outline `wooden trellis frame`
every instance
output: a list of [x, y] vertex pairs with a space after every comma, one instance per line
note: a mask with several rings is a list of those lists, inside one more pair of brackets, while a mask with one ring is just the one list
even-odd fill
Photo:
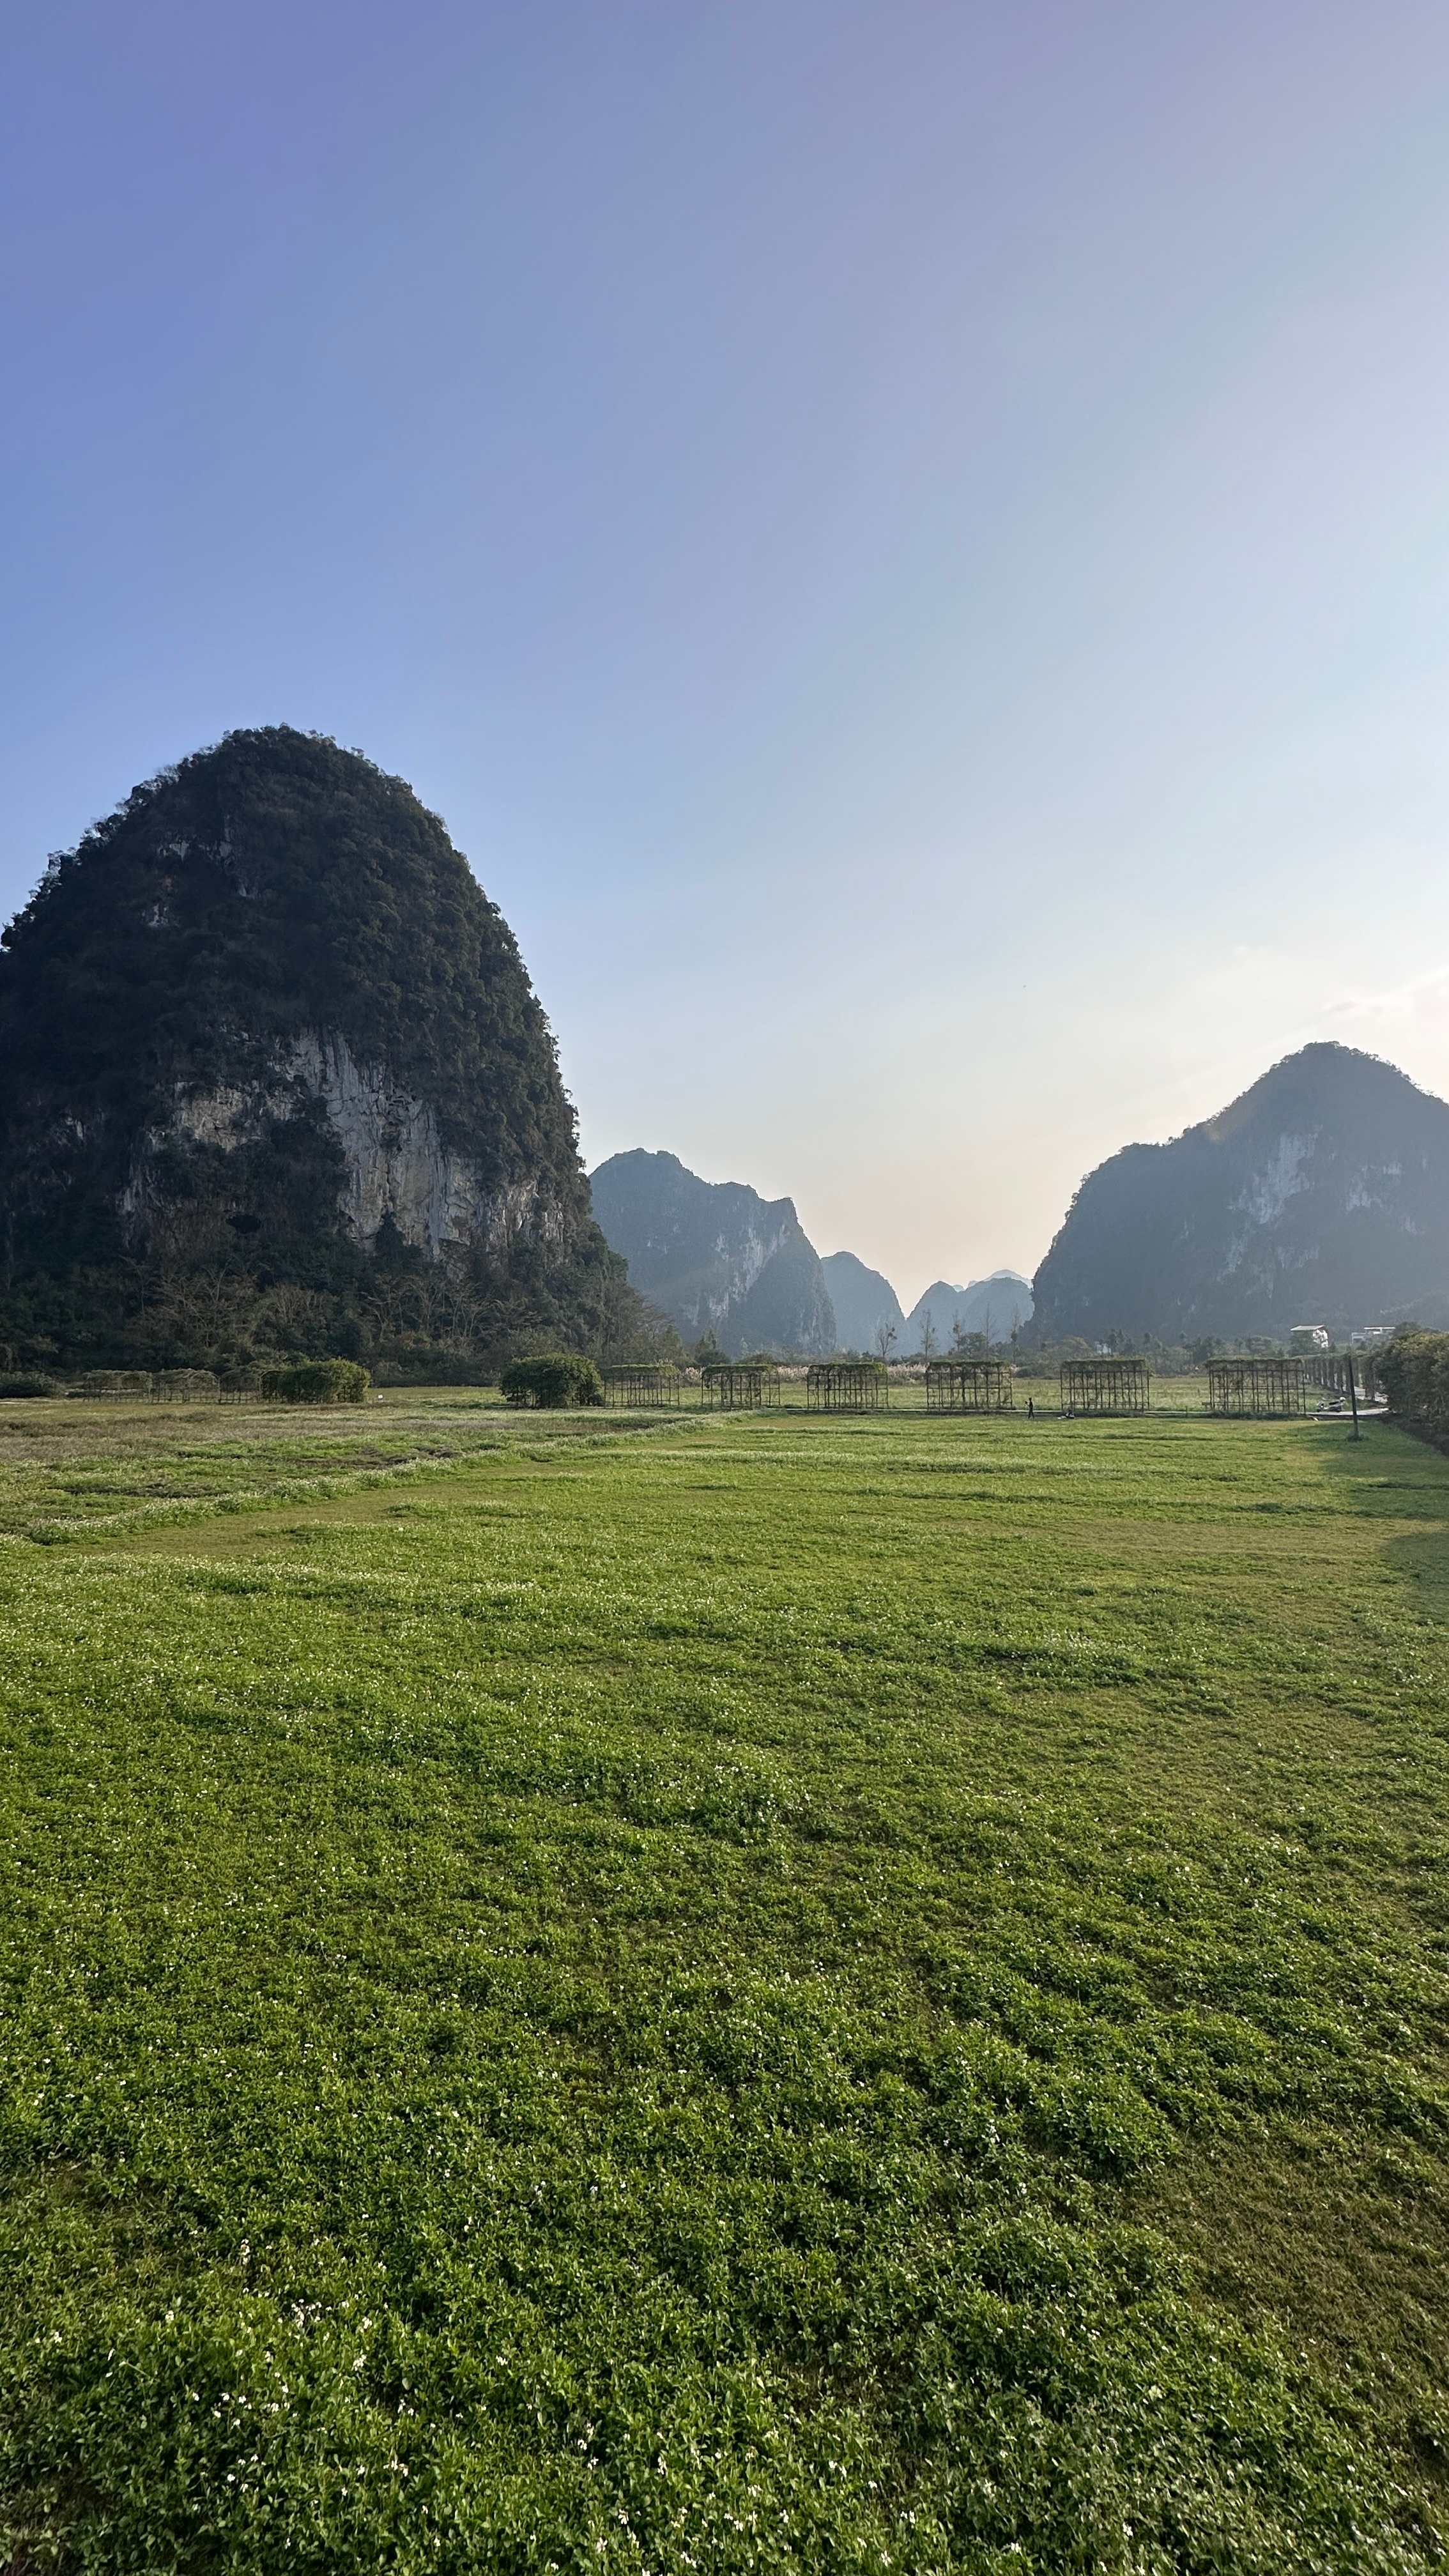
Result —
[[159, 1403], [216, 1403], [220, 1396], [220, 1382], [216, 1373], [206, 1369], [183, 1368], [158, 1372], [152, 1380], [151, 1391], [152, 1400]]
[[681, 1380], [678, 1368], [669, 1364], [620, 1364], [603, 1371], [606, 1402], [611, 1406], [632, 1409], [660, 1409], [679, 1405]]
[[1324, 1392], [1349, 1399], [1351, 1383], [1356, 1389], [1358, 1400], [1372, 1405], [1380, 1399], [1375, 1361], [1362, 1352], [1333, 1352], [1312, 1355], [1300, 1363], [1304, 1370], [1306, 1383]]
[[702, 1408], [724, 1410], [757, 1410], [778, 1407], [780, 1382], [777, 1368], [762, 1364], [711, 1366], [702, 1373], [700, 1399]]
[[1303, 1362], [1296, 1358], [1268, 1358], [1260, 1356], [1217, 1360], [1209, 1363], [1208, 1412], [1222, 1416], [1265, 1418], [1301, 1415], [1306, 1411], [1306, 1382]]
[[950, 1359], [927, 1363], [925, 1380], [927, 1412], [964, 1414], [995, 1413], [1014, 1408], [1013, 1380], [1010, 1366], [1002, 1362]]
[[1095, 1416], [1142, 1416], [1150, 1410], [1150, 1369], [1143, 1359], [1100, 1358], [1064, 1364], [1060, 1372], [1060, 1399], [1062, 1415]]
[[94, 1370], [84, 1373], [80, 1383], [80, 1393], [89, 1400], [130, 1401], [150, 1401], [152, 1394], [152, 1380], [149, 1372], [134, 1370]]
[[829, 1362], [810, 1365], [807, 1375], [807, 1408], [815, 1411], [864, 1413], [889, 1409], [889, 1377], [883, 1362]]

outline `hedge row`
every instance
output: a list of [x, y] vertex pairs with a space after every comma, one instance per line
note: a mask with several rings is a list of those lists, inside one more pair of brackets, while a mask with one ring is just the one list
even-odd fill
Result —
[[262, 1371], [259, 1389], [264, 1400], [303, 1403], [357, 1403], [363, 1401], [371, 1387], [370, 1373], [361, 1363], [339, 1358], [299, 1362], [286, 1367]]
[[1394, 1414], [1437, 1431], [1449, 1431], [1449, 1333], [1433, 1333], [1402, 1326], [1376, 1359], [1377, 1376]]
[[70, 1393], [93, 1400], [211, 1401], [253, 1392], [270, 1401], [309, 1403], [354, 1403], [362, 1401], [372, 1388], [369, 1372], [361, 1364], [344, 1358], [302, 1362], [261, 1371], [235, 1372], [223, 1379], [208, 1370], [186, 1369], [159, 1372], [104, 1370], [89, 1371], [70, 1389], [45, 1373], [18, 1371], [0, 1375], [0, 1397], [39, 1397]]

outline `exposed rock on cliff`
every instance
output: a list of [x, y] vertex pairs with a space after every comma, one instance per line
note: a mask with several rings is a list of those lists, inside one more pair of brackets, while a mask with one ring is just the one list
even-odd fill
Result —
[[476, 1161], [444, 1144], [434, 1108], [399, 1081], [385, 1062], [358, 1063], [340, 1029], [307, 1029], [278, 1044], [252, 1084], [225, 1082], [197, 1092], [177, 1084], [168, 1117], [142, 1131], [118, 1208], [128, 1236], [166, 1205], [171, 1148], [209, 1148], [229, 1155], [262, 1142], [278, 1127], [323, 1111], [326, 1134], [343, 1156], [337, 1214], [352, 1241], [370, 1252], [389, 1220], [403, 1242], [436, 1260], [451, 1246], [504, 1250], [535, 1221], [545, 1240], [561, 1236], [559, 1206], [537, 1177], [486, 1186]]
[[250, 1283], [257, 1298], [283, 1283], [335, 1301], [316, 1330], [364, 1332], [379, 1250], [400, 1312], [399, 1276], [449, 1268], [453, 1339], [495, 1345], [532, 1328], [593, 1340], [620, 1276], [594, 1223], [550, 1034], [508, 929], [437, 821], [402, 782], [319, 737], [274, 728], [234, 734], [142, 787], [50, 868], [32, 901], [5, 932], [0, 960], [0, 1226], [13, 1331], [0, 1314], [0, 1337], [22, 1343], [43, 1308], [60, 1343], [98, 1346], [128, 1329], [126, 1278], [155, 1306], [158, 1275], [196, 1267]]
[[879, 1333], [893, 1330], [896, 1337], [893, 1350], [898, 1357], [903, 1349], [905, 1319], [896, 1293], [884, 1275], [870, 1268], [853, 1254], [845, 1251], [822, 1257], [821, 1268], [833, 1305], [840, 1348], [868, 1352], [875, 1350]]
[[1277, 1064], [1224, 1112], [1165, 1145], [1130, 1145], [1087, 1176], [1034, 1282], [1037, 1332], [1045, 1338], [1156, 1335], [1165, 1339], [1285, 1334], [1298, 1321], [1323, 1322], [1336, 1332], [1415, 1315], [1424, 1323], [1449, 1322], [1449, 1105], [1419, 1090], [1401, 1072], [1371, 1056], [1333, 1044], [1314, 1044]]
[[836, 1321], [819, 1258], [805, 1236], [791, 1201], [764, 1202], [751, 1187], [735, 1183], [709, 1184], [690, 1172], [671, 1154], [640, 1149], [614, 1156], [592, 1174], [594, 1210], [611, 1248], [628, 1262], [631, 1285], [665, 1313], [687, 1340], [713, 1332], [721, 1349], [736, 1354], [756, 1348], [819, 1354], [836, 1347]]

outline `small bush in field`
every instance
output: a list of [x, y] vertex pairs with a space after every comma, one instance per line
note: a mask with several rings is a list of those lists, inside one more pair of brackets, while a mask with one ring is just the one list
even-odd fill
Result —
[[264, 1398], [291, 1403], [357, 1403], [363, 1401], [372, 1387], [369, 1372], [359, 1362], [338, 1358], [302, 1362], [262, 1372], [261, 1391]]
[[44, 1372], [20, 1371], [0, 1376], [0, 1398], [31, 1397], [45, 1397], [57, 1394], [59, 1390], [58, 1383]]
[[515, 1361], [505, 1370], [500, 1384], [506, 1401], [518, 1407], [532, 1406], [557, 1409], [602, 1404], [603, 1385], [593, 1360], [574, 1354], [545, 1354]]

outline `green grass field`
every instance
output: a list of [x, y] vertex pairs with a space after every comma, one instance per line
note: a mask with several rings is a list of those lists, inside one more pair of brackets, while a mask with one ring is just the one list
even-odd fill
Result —
[[11, 2572], [630, 2571], [1401, 2571], [1440, 2565], [1449, 2476], [1449, 1977], [1449, 1461], [1382, 1426], [1214, 1424], [1183, 1411], [1139, 1424], [713, 1416], [515, 1418], [463, 1394], [321, 1419], [34, 1404], [0, 1407], [4, 2002], [0, 2489]]

